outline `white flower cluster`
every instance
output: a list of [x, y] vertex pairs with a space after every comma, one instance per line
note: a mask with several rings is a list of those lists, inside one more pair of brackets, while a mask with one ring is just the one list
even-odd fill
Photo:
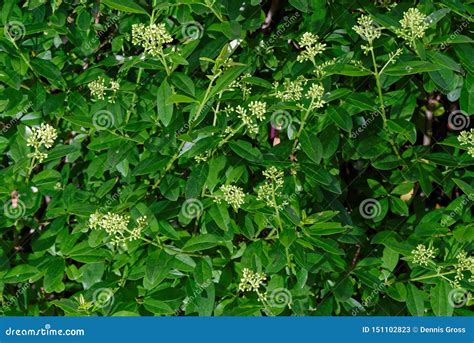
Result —
[[246, 101], [251, 94], [251, 88], [250, 83], [245, 80], [253, 75], [249, 74], [251, 73], [245, 73], [235, 80], [228, 86], [228, 90], [232, 90], [239, 89], [242, 91], [244, 101], [245, 99]]
[[266, 298], [265, 292], [262, 293], [260, 290], [260, 287], [263, 286], [266, 279], [266, 275], [261, 272], [254, 272], [247, 268], [243, 268], [243, 275], [241, 278], [239, 285], [239, 291], [244, 292], [257, 292], [258, 300], [263, 302]]
[[33, 128], [31, 134], [27, 140], [27, 146], [33, 147], [34, 151], [27, 156], [36, 159], [40, 164], [48, 155], [41, 151], [41, 147], [48, 149], [52, 147], [57, 137], [57, 130], [50, 125], [42, 123], [39, 127]]
[[163, 48], [165, 44], [172, 42], [173, 38], [168, 32], [164, 23], [157, 24], [153, 24], [146, 26], [141, 23], [132, 25], [132, 43], [136, 45], [140, 46], [144, 49], [145, 53], [155, 57], [159, 56], [163, 54]]
[[322, 99], [324, 94], [324, 88], [322, 85], [313, 83], [310, 87], [310, 88], [307, 93], [307, 96], [312, 99], [312, 104], [310, 110], [323, 107], [326, 102]]
[[467, 148], [468, 154], [473, 157], [474, 157], [474, 129], [469, 130], [471, 131], [462, 131], [458, 137], [458, 141], [460, 142], [461, 146], [466, 146]]
[[282, 197], [282, 193], [278, 190], [284, 185], [284, 173], [273, 166], [263, 172], [263, 175], [266, 177], [267, 181], [258, 187], [257, 192], [257, 199], [265, 202], [268, 206], [273, 208], [276, 210], [280, 210], [284, 208], [288, 203], [287, 201], [280, 202], [278, 199]]
[[265, 114], [267, 110], [267, 105], [265, 102], [257, 101], [253, 101], [248, 105], [248, 110], [239, 105], [235, 108], [235, 112], [237, 113], [239, 118], [246, 127], [249, 132], [253, 134], [257, 134], [259, 130], [258, 125], [258, 121], [263, 121], [265, 118]]
[[105, 79], [103, 77], [99, 77], [98, 79], [89, 83], [88, 86], [92, 96], [100, 100], [104, 100], [105, 98], [106, 91], [112, 92], [108, 97], [108, 102], [114, 103], [115, 101], [116, 92], [119, 90], [120, 86], [119, 82], [112, 80], [109, 81], [109, 85], [107, 88]]
[[275, 97], [283, 101], [300, 101], [303, 95], [304, 86], [306, 85], [307, 81], [303, 76], [299, 76], [296, 80], [285, 79], [282, 86], [282, 89], [280, 89], [280, 83], [276, 81], [273, 84]]
[[224, 201], [233, 207], [236, 212], [245, 202], [245, 194], [243, 191], [243, 189], [234, 185], [223, 185], [219, 188], [223, 195], [217, 195], [215, 199], [215, 203], [221, 203], [219, 202]]
[[109, 212], [105, 214], [97, 212], [89, 216], [89, 228], [97, 230], [104, 230], [111, 238], [112, 244], [116, 245], [123, 244], [127, 241], [140, 240], [142, 231], [147, 226], [147, 217], [145, 216], [140, 217], [136, 220], [136, 224], [134, 228], [130, 230], [129, 228], [130, 220], [130, 216]]
[[380, 38], [381, 34], [381, 29], [378, 27], [374, 25], [374, 21], [373, 20], [370, 16], [366, 15], [362, 15], [362, 16], [358, 18], [357, 23], [353, 28], [354, 31], [365, 40], [372, 42], [376, 39]]
[[357, 19], [357, 24], [353, 28], [354, 31], [365, 40], [368, 41], [368, 45], [363, 45], [362, 48], [366, 54], [372, 49], [373, 41], [381, 36], [381, 28], [375, 26], [373, 19], [367, 15], [363, 15]]
[[412, 262], [421, 266], [426, 266], [432, 261], [430, 260], [436, 256], [436, 252], [435, 249], [431, 248], [426, 248], [426, 246], [422, 244], [418, 244], [420, 245], [417, 245], [416, 249], [412, 250], [411, 254], [412, 254]]
[[317, 42], [319, 41], [319, 37], [309, 32], [304, 33], [299, 42], [299, 46], [305, 49], [298, 55], [297, 60], [299, 62], [303, 62], [307, 60], [312, 61], [314, 65], [315, 61], [314, 58], [318, 55], [323, 53], [327, 44]]
[[409, 46], [413, 48], [415, 45], [415, 40], [420, 39], [424, 37], [425, 33], [429, 26], [426, 15], [422, 13], [416, 8], [410, 8], [404, 13], [403, 17], [400, 21], [401, 28], [396, 30], [396, 34], [401, 38], [405, 40]]
[[474, 256], [468, 256], [465, 251], [461, 251], [457, 256], [457, 264], [455, 265], [455, 269], [456, 273], [454, 281], [452, 284], [454, 288], [460, 288], [460, 282], [464, 277], [464, 272], [468, 271], [471, 274], [468, 282], [473, 283], [474, 281]]
[[335, 65], [337, 61], [337, 58], [332, 58], [334, 59], [329, 60], [315, 66], [314, 72], [318, 78], [323, 78], [327, 73], [326, 74], [325, 68]]

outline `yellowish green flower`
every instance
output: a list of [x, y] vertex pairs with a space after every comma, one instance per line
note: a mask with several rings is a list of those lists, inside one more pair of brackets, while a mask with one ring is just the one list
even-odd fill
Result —
[[273, 166], [263, 172], [263, 174], [266, 178], [267, 182], [264, 183], [258, 187], [257, 192], [257, 199], [265, 202], [267, 206], [271, 207], [278, 211], [284, 208], [288, 203], [287, 201], [280, 201], [282, 194], [279, 190], [284, 184], [284, 172], [279, 170]]
[[474, 157], [474, 129], [469, 130], [471, 131], [462, 131], [458, 137], [458, 141], [460, 142], [461, 146], [466, 146], [469, 155], [473, 157]]
[[465, 251], [461, 251], [457, 256], [457, 263], [455, 266], [456, 275], [453, 284], [454, 288], [460, 287], [460, 281], [464, 279], [464, 273], [469, 271], [470, 275], [469, 281], [470, 283], [474, 282], [474, 256], [468, 256]]
[[421, 266], [427, 266], [436, 255], [436, 253], [435, 249], [431, 248], [426, 248], [426, 246], [422, 244], [418, 244], [420, 245], [417, 245], [416, 249], [412, 250], [411, 255], [412, 253], [412, 262]]
[[323, 53], [327, 44], [317, 42], [319, 41], [319, 37], [309, 32], [304, 33], [299, 42], [300, 47], [304, 49], [298, 56], [297, 59], [298, 62], [303, 62], [307, 60], [311, 61], [315, 64], [315, 56]]
[[281, 88], [279, 82], [274, 82], [273, 84], [275, 97], [283, 101], [300, 101], [303, 95], [304, 86], [306, 85], [307, 81], [303, 76], [299, 76], [296, 80], [285, 79]]
[[307, 93], [307, 96], [312, 99], [311, 104], [311, 110], [323, 107], [326, 102], [322, 99], [324, 94], [324, 88], [322, 85], [314, 83], [310, 87], [310, 88]]
[[235, 109], [236, 114], [237, 112], [238, 117], [242, 122], [244, 126], [245, 126], [249, 133], [253, 134], [257, 134], [259, 130], [258, 125], [258, 121], [262, 121], [265, 119], [266, 107], [266, 102], [254, 101], [248, 105], [248, 110], [239, 105]]
[[422, 13], [416, 8], [410, 8], [404, 13], [403, 17], [400, 21], [401, 28], [396, 30], [396, 34], [401, 38], [405, 40], [409, 46], [413, 48], [415, 44], [416, 39], [420, 39], [424, 37], [425, 33], [429, 26], [426, 15]]
[[239, 291], [244, 292], [257, 292], [258, 300], [263, 302], [266, 298], [265, 292], [260, 291], [260, 287], [264, 285], [264, 283], [267, 279], [265, 274], [261, 272], [254, 272], [248, 268], [244, 268], [242, 272], [243, 272], [243, 276], [241, 278], [239, 285]]
[[93, 81], [88, 84], [88, 87], [90, 91], [92, 96], [99, 100], [104, 100], [107, 91], [111, 92], [108, 97], [108, 102], [115, 103], [115, 98], [116, 92], [119, 90], [120, 86], [119, 82], [112, 80], [109, 81], [109, 85], [107, 88], [105, 79], [103, 77], [99, 77], [98, 79]]
[[224, 201], [233, 207], [236, 211], [244, 204], [245, 200], [245, 194], [243, 191], [243, 189], [234, 185], [222, 185], [219, 190], [223, 193], [220, 195], [216, 195], [215, 202], [219, 203], [223, 200]]
[[266, 106], [267, 108], [267, 104], [265, 102], [257, 101], [252, 101], [249, 105], [249, 110], [251, 114], [259, 120], [262, 121], [265, 119], [265, 115], [267, 111]]
[[159, 56], [163, 54], [163, 49], [165, 44], [172, 42], [173, 38], [168, 32], [164, 23], [157, 24], [153, 24], [146, 26], [141, 23], [132, 25], [132, 43], [136, 45], [140, 46], [144, 49], [145, 53], [155, 57]]
[[104, 230], [111, 238], [112, 244], [116, 245], [123, 244], [127, 241], [140, 240], [142, 231], [147, 226], [147, 217], [143, 216], [138, 218], [133, 229], [129, 229], [130, 220], [130, 216], [109, 212], [105, 214], [97, 212], [89, 216], [89, 228], [96, 230]]
[[46, 153], [41, 151], [42, 146], [46, 149], [51, 148], [55, 141], [57, 137], [57, 130], [50, 125], [42, 123], [39, 127], [32, 128], [31, 134], [27, 140], [27, 146], [33, 147], [34, 151], [28, 155], [36, 160], [40, 163], [47, 157]]
[[362, 16], [358, 18], [357, 23], [353, 28], [354, 31], [365, 40], [369, 42], [369, 45], [372, 45], [373, 41], [381, 36], [381, 29], [375, 25], [373, 20], [370, 16], [366, 15], [362, 15]]

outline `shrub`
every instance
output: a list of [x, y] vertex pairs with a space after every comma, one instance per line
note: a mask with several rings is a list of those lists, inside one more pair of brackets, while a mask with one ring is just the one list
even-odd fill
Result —
[[471, 208], [474, 197], [474, 133], [469, 121], [474, 109], [473, 44], [469, 35], [473, 7], [458, 0], [414, 3], [385, 1], [234, 1], [194, 0], [160, 1], [105, 0], [96, 2], [51, 1], [3, 2], [2, 11], [4, 34], [0, 40], [2, 135], [0, 139], [1, 160], [0, 275], [2, 314], [15, 315], [471, 315], [473, 283], [473, 226]]

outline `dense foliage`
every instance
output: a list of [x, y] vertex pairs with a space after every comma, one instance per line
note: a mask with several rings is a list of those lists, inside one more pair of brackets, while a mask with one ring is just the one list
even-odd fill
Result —
[[474, 6], [463, 0], [416, 1], [228, 0], [97, 0], [1, 1], [0, 76], [0, 153], [0, 287], [1, 313], [5, 315], [450, 315], [471, 315], [474, 274], [472, 203], [474, 199], [474, 134], [469, 117], [474, 111], [474, 49], [471, 37]]

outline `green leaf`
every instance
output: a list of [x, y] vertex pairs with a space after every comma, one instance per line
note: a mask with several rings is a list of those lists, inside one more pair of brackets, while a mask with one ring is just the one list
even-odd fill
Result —
[[53, 63], [47, 60], [37, 58], [30, 61], [31, 65], [38, 74], [44, 77], [50, 81], [52, 85], [62, 89], [65, 83], [62, 77], [61, 70]]
[[408, 310], [412, 316], [424, 316], [425, 312], [425, 309], [423, 297], [423, 292], [419, 290], [416, 286], [410, 283], [408, 286], [407, 291], [407, 297], [406, 301]]
[[[460, 105], [462, 112], [463, 110], [465, 114], [467, 114], [471, 115], [474, 111], [474, 76], [470, 74], [469, 73], [464, 81], [464, 83], [461, 92], [460, 101]], [[472, 116], [471, 119], [472, 121]]]
[[243, 158], [251, 162], [260, 162], [263, 160], [263, 156], [261, 152], [256, 148], [252, 147], [252, 144], [248, 142], [240, 140], [236, 141], [233, 141], [229, 143], [230, 148], [238, 155]]
[[309, 12], [309, 4], [308, 0], [290, 0], [289, 2], [293, 7], [302, 12], [307, 13]]
[[49, 263], [46, 269], [44, 280], [44, 289], [46, 293], [59, 292], [57, 293], [64, 291], [65, 287], [62, 281], [64, 276], [65, 270], [65, 260], [60, 257], [54, 257]]
[[187, 241], [183, 248], [184, 251], [188, 252], [192, 252], [206, 250], [214, 247], [218, 245], [219, 241], [218, 237], [214, 235], [210, 234], [200, 234], [202, 235], [192, 237], [192, 238]]
[[310, 159], [317, 164], [319, 164], [322, 157], [323, 152], [321, 143], [315, 134], [310, 134], [312, 135], [307, 134], [304, 129], [301, 134], [300, 139], [301, 148]]
[[209, 94], [209, 98], [212, 98], [220, 92], [227, 88], [231, 83], [237, 79], [239, 75], [247, 69], [247, 66], [236, 66], [229, 68], [223, 75], [219, 77], [215, 85], [211, 90]]
[[166, 101], [167, 101], [166, 104], [170, 104], [187, 103], [193, 103], [197, 102], [197, 100], [191, 97], [185, 95], [179, 94], [172, 94], [172, 95], [168, 97]]
[[404, 201], [403, 201], [399, 198], [394, 196], [390, 196], [390, 207], [393, 213], [397, 214], [401, 216], [407, 216], [409, 215], [409, 211], [408, 207]]
[[433, 63], [446, 68], [457, 72], [461, 72], [462, 69], [460, 64], [454, 61], [452, 58], [445, 54], [439, 52], [433, 51], [428, 51], [427, 54], [428, 59]]
[[174, 258], [162, 250], [156, 250], [149, 254], [146, 261], [145, 266], [145, 275], [143, 283], [145, 289], [150, 290], [157, 286], [167, 277], [170, 270], [172, 266], [171, 262]]
[[453, 180], [460, 189], [469, 197], [474, 197], [474, 188], [464, 181], [460, 179], [454, 178]]
[[123, 12], [141, 14], [147, 14], [147, 12], [139, 5], [133, 0], [103, 0], [102, 3], [113, 9], [118, 10]]
[[230, 219], [228, 211], [226, 206], [222, 204], [213, 204], [209, 210], [208, 213], [209, 213], [211, 217], [218, 226], [218, 227], [224, 231], [228, 231], [230, 222]]
[[175, 314], [176, 311], [171, 308], [166, 302], [159, 300], [151, 298], [145, 298], [143, 304], [146, 310], [147, 310], [156, 315], [168, 315]]
[[399, 259], [399, 253], [392, 249], [388, 247], [385, 247], [383, 251], [383, 255], [382, 260], [383, 264], [381, 265], [385, 268], [390, 271], [393, 271], [398, 263]]
[[431, 306], [433, 311], [436, 316], [452, 316], [454, 308], [449, 302], [449, 295], [452, 288], [447, 282], [439, 278], [436, 282], [436, 286], [431, 288], [430, 296], [430, 300]]
[[346, 131], [349, 132], [352, 130], [352, 120], [349, 114], [346, 110], [341, 107], [328, 107], [328, 114], [332, 121], [334, 121], [337, 126]]
[[412, 61], [408, 62], [401, 62], [397, 63], [393, 66], [389, 66], [384, 70], [384, 74], [394, 76], [400, 76], [417, 74], [427, 72], [432, 72], [437, 71], [442, 69], [442, 67], [438, 65], [431, 63], [423, 61]]
[[7, 272], [0, 280], [3, 283], [17, 283], [26, 281], [39, 273], [39, 270], [35, 267], [30, 265], [24, 264], [20, 264], [8, 270]]
[[167, 81], [165, 79], [158, 88], [157, 97], [157, 105], [158, 117], [164, 125], [164, 126], [168, 126], [170, 124], [173, 114], [173, 103], [169, 103], [168, 100], [171, 97], [172, 91]]
[[337, 222], [325, 222], [321, 223], [318, 223], [314, 224], [308, 228], [304, 230], [307, 231], [312, 235], [330, 235], [347, 231], [347, 228], [343, 227], [341, 223]]

